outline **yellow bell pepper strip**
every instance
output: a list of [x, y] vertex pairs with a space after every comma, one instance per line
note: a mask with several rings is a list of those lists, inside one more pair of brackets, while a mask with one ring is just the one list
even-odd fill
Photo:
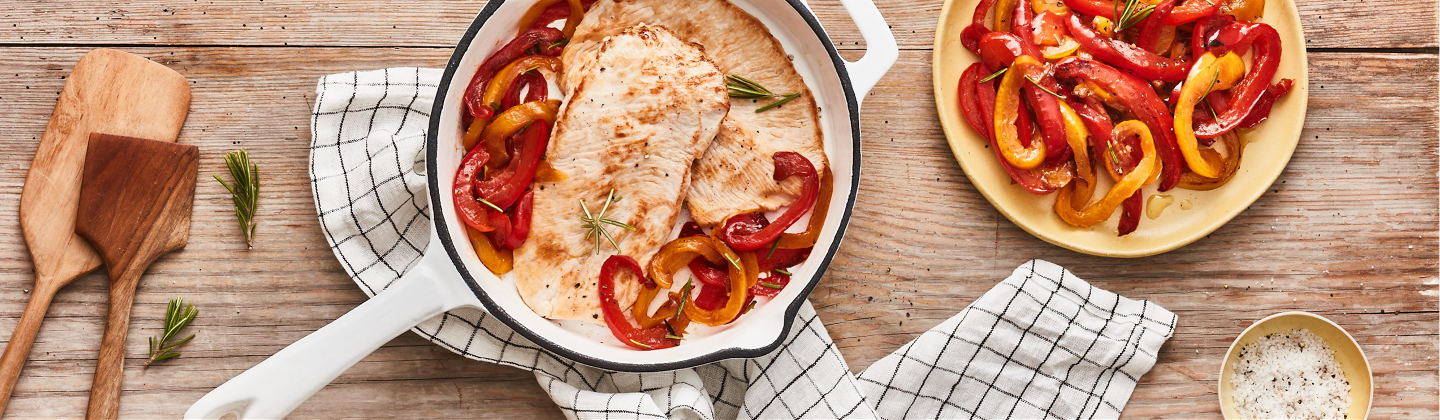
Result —
[[1231, 51], [1218, 58], [1208, 52], [1197, 60], [1185, 82], [1174, 110], [1174, 128], [1178, 145], [1191, 171], [1203, 177], [1212, 178], [1219, 177], [1222, 169], [1212, 165], [1200, 155], [1198, 142], [1194, 130], [1193, 114], [1197, 104], [1213, 91], [1228, 90], [1245, 75], [1244, 62]]
[[1266, 0], [1224, 0], [1220, 7], [1220, 13], [1232, 16], [1241, 21], [1256, 21], [1263, 16]]
[[631, 271], [643, 285], [647, 280], [639, 264], [633, 258], [623, 255], [612, 255], [603, 263], [598, 281], [599, 291], [598, 295], [605, 323], [615, 337], [628, 346], [646, 350], [674, 347], [679, 344], [679, 340], [665, 337], [670, 334], [667, 327], [658, 325], [647, 328], [637, 328], [626, 318], [615, 297], [615, 278], [623, 271]]
[[997, 92], [992, 133], [994, 133], [1002, 155], [1009, 164], [1019, 169], [1030, 169], [1038, 167], [1046, 158], [1044, 142], [1035, 142], [1028, 148], [1021, 143], [1016, 125], [1019, 113], [1020, 91], [1027, 75], [1042, 73], [1041, 64], [1035, 57], [1023, 55], [1016, 58], [1004, 76]]
[[821, 174], [820, 189], [805, 231], [798, 233], [783, 233], [778, 240], [777, 249], [800, 249], [813, 247], [818, 240], [827, 215], [831, 198], [833, 194], [833, 181], [831, 172], [827, 170]]
[[650, 266], [651, 277], [659, 287], [668, 289], [673, 282], [673, 274], [680, 268], [685, 266], [698, 256], [714, 264], [727, 264], [729, 268], [729, 289], [740, 293], [732, 293], [724, 307], [716, 310], [706, 310], [691, 304], [684, 304], [683, 312], [690, 320], [711, 326], [722, 325], [731, 321], [739, 314], [747, 299], [745, 292], [749, 284], [745, 269], [741, 265], [740, 256], [719, 240], [709, 236], [691, 236], [676, 239], [664, 245], [652, 259]]
[[1133, 135], [1140, 135], [1143, 156], [1135, 170], [1125, 175], [1101, 200], [1081, 206], [1079, 210], [1071, 203], [1073, 191], [1076, 187], [1072, 184], [1064, 187], [1058, 197], [1054, 207], [1057, 214], [1068, 224], [1079, 227], [1087, 227], [1108, 219], [1120, 205], [1142, 187], [1153, 171], [1157, 170], [1156, 152], [1153, 138], [1145, 124], [1135, 120], [1128, 120], [1117, 125], [1111, 135], [1116, 138], [1123, 138]]
[[[1092, 196], [1096, 186], [1096, 172], [1091, 165], [1091, 160], [1088, 155], [1089, 147], [1088, 143], [1089, 133], [1083, 121], [1076, 111], [1065, 102], [1059, 101], [1060, 109], [1065, 128], [1066, 138], [1070, 148], [1074, 153], [1074, 161], [1076, 165], [1076, 173], [1081, 184], [1072, 191], [1076, 197], [1083, 197], [1087, 200]], [[1076, 200], [1075, 204], [1077, 212], [1086, 203]], [[1076, 185], [1073, 181], [1070, 185]]]
[[542, 120], [552, 125], [556, 120], [557, 108], [551, 106], [549, 102], [534, 101], [522, 104], [506, 110], [495, 118], [484, 130], [480, 137], [483, 141], [486, 152], [490, 154], [490, 159], [486, 164], [486, 172], [491, 173], [507, 166], [510, 162], [511, 158], [506, 142], [507, 138], [534, 122]]
[[503, 275], [513, 270], [513, 251], [508, 249], [497, 249], [491, 242], [487, 235], [467, 226], [466, 228], [467, 236], [475, 250], [480, 261], [493, 273], [497, 275]]
[[[1212, 190], [1224, 185], [1236, 174], [1243, 154], [1243, 140], [1237, 132], [1232, 131], [1223, 134], [1218, 138], [1226, 148], [1227, 154], [1223, 159], [1223, 170], [1218, 178], [1209, 178], [1203, 177], [1193, 172], [1183, 173], [1177, 186], [1183, 188], [1194, 190]], [[1219, 160], [1216, 152], [1210, 149], [1205, 149], [1200, 152], [1206, 155], [1206, 160]]]
[[994, 26], [993, 30], [999, 32], [1010, 32], [1013, 18], [1013, 14], [1016, 7], [1017, 0], [995, 0], [994, 7]]

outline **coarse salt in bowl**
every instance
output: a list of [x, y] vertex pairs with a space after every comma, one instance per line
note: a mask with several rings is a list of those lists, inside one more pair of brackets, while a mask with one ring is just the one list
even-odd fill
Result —
[[[1349, 405], [1344, 411], [1346, 419], [1364, 419], [1368, 413], [1373, 392], [1370, 369], [1364, 353], [1346, 331], [1326, 318], [1307, 312], [1286, 312], [1267, 317], [1252, 325], [1239, 335], [1229, 348], [1221, 370], [1218, 392], [1222, 414], [1228, 419], [1245, 418], [1234, 404], [1237, 393], [1235, 385], [1245, 380], [1235, 377], [1235, 366], [1240, 363], [1241, 350], [1247, 350], [1247, 357], [1284, 358], [1273, 362], [1279, 363], [1303, 361], [1316, 362], [1315, 368], [1323, 370], [1327, 357], [1332, 359], [1331, 364], [1337, 363], [1349, 387], [1348, 393]], [[1281, 343], [1300, 344], [1320, 340], [1329, 349], [1286, 349]], [[1254, 366], [1268, 374], [1287, 370], [1275, 364], [1260, 363]], [[1304, 389], [1308, 393], [1318, 396], [1327, 394], [1315, 389]], [[1313, 382], [1316, 378], [1325, 379], [1317, 375], [1308, 375]]]

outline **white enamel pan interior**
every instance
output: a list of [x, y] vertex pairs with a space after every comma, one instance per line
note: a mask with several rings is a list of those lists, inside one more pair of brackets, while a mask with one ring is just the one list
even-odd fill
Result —
[[429, 247], [415, 267], [371, 299], [330, 324], [287, 347], [202, 397], [184, 414], [187, 419], [214, 419], [231, 414], [242, 419], [283, 417], [355, 363], [406, 330], [445, 311], [465, 307], [481, 307], [536, 344], [563, 357], [606, 370], [644, 372], [683, 369], [723, 359], [760, 356], [776, 348], [788, 332], [798, 310], [836, 253], [855, 200], [860, 167], [859, 102], [898, 59], [898, 47], [882, 16], [870, 0], [841, 0], [869, 46], [865, 56], [855, 63], [842, 60], [814, 16], [800, 0], [731, 0], [737, 5], [762, 21], [782, 44], [817, 100], [836, 193], [843, 194], [832, 199], [822, 234], [810, 259], [794, 270], [791, 284], [775, 297], [732, 324], [715, 328], [674, 348], [642, 352], [624, 345], [606, 334], [588, 333], [539, 317], [523, 303], [511, 281], [492, 275], [479, 261], [456, 215], [449, 192], [461, 158], [460, 97], [481, 62], [515, 36], [519, 17], [535, 2], [531, 0], [490, 0], [460, 41], [439, 87], [432, 116], [427, 159], [433, 226]]

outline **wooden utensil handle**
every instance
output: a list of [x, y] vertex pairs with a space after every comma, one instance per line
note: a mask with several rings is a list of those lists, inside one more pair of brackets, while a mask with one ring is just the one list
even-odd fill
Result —
[[91, 420], [98, 419], [114, 420], [118, 417], [119, 398], [122, 387], [123, 369], [130, 316], [134, 298], [134, 291], [138, 284], [138, 279], [147, 266], [138, 266], [118, 276], [119, 280], [112, 280], [110, 287], [110, 298], [106, 324], [87, 408], [86, 418]]
[[0, 358], [0, 415], [3, 415], [15, 385], [26, 362], [35, 337], [57, 290], [53, 285], [56, 283], [37, 278], [36, 286], [13, 334]]

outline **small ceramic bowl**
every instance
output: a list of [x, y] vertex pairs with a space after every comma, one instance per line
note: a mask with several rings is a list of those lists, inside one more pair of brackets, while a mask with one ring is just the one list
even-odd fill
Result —
[[1346, 419], [1364, 419], [1368, 414], [1373, 393], [1370, 368], [1365, 355], [1353, 338], [1342, 328], [1330, 320], [1312, 313], [1295, 311], [1276, 314], [1257, 321], [1238, 336], [1229, 348], [1222, 366], [1219, 383], [1219, 401], [1222, 413], [1226, 419], [1237, 419], [1241, 418], [1234, 404], [1232, 380], [1234, 365], [1237, 361], [1240, 349], [1266, 335], [1300, 329], [1306, 329], [1325, 341], [1332, 350], [1350, 386], [1351, 404]]

